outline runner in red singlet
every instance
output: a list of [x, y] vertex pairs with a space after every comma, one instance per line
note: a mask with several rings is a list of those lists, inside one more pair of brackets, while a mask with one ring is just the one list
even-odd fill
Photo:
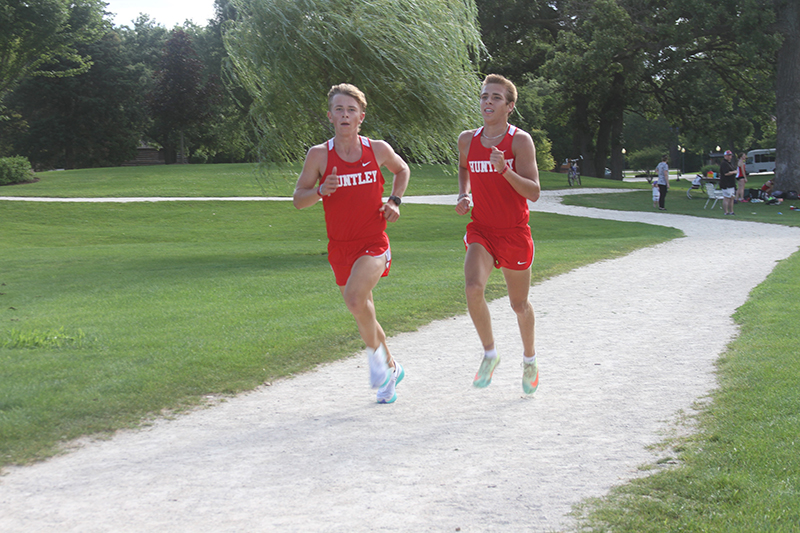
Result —
[[[393, 403], [396, 399], [395, 387], [404, 377], [404, 369], [392, 357], [386, 345], [386, 336], [376, 317], [372, 291], [381, 277], [387, 275], [391, 262], [389, 239], [385, 232], [386, 223], [397, 221], [400, 215], [399, 207], [410, 177], [409, 167], [388, 143], [359, 136], [360, 126], [365, 117], [366, 97], [356, 86], [342, 83], [331, 88], [328, 95], [328, 119], [334, 125], [335, 137], [309, 149], [293, 195], [294, 206], [299, 209], [310, 207], [322, 198], [329, 241], [328, 256], [345, 303], [355, 319], [361, 336], [367, 347], [371, 386], [378, 389], [377, 398], [378, 403]], [[382, 198], [385, 180], [380, 169], [382, 165], [393, 174], [391, 194], [385, 203]]]
[[462, 132], [458, 139], [459, 157], [459, 194], [455, 212], [461, 215], [468, 214], [471, 204], [470, 192], [475, 203], [464, 240], [467, 249], [464, 266], [468, 309], [484, 349], [484, 357], [472, 385], [481, 388], [488, 386], [499, 360], [495, 346], [489, 309], [485, 297], [485, 286], [494, 267], [502, 270], [506, 282], [510, 303], [517, 316], [523, 347], [523, 390], [530, 395], [538, 386], [538, 366], [534, 344], [535, 316], [528, 298], [534, 247], [528, 222], [529, 216], [528, 201], [537, 201], [541, 192], [534, 144], [529, 134], [509, 124], [508, 119], [515, 106], [518, 93], [513, 83], [502, 76], [492, 74], [486, 77], [481, 87], [480, 108], [484, 123], [482, 128]]

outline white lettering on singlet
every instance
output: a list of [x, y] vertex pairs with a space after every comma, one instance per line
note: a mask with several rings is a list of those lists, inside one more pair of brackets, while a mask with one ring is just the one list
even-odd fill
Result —
[[[492, 161], [469, 161], [470, 172], [475, 173], [483, 173], [496, 172], [494, 165], [490, 162]], [[514, 159], [506, 159], [506, 162], [510, 164], [513, 168]]]
[[339, 175], [338, 177], [339, 187], [344, 187], [374, 183], [376, 183], [378, 171], [365, 171], [367, 172]]

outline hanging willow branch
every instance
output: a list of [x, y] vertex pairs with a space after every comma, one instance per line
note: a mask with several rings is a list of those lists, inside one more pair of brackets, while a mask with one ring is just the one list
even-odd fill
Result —
[[309, 146], [320, 143], [333, 134], [326, 117], [328, 89], [333, 85], [344, 82], [355, 84], [367, 95], [368, 109], [362, 132], [371, 137], [387, 140], [414, 161], [431, 162], [453, 158], [457, 133], [479, 123], [477, 98], [479, 82], [476, 67], [478, 54], [485, 53], [477, 25], [477, 11], [474, 0], [232, 0], [240, 18], [228, 26], [225, 33], [225, 44], [240, 81], [253, 97], [252, 116], [260, 132], [262, 157], [269, 161], [292, 161], [302, 159]]

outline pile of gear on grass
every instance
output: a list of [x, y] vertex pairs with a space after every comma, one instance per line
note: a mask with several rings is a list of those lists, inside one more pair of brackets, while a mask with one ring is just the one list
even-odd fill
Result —
[[[769, 180], [759, 189], [747, 189], [745, 197], [745, 201], [752, 203], [765, 203], [768, 205], [778, 205], [782, 204], [784, 200], [798, 200], [798, 191], [784, 191], [774, 190], [774, 180]], [[795, 210], [797, 209], [794, 205], [789, 208]]]
[[[781, 205], [786, 200], [798, 200], [799, 196], [797, 191], [780, 191], [774, 189], [774, 179], [770, 179], [759, 189], [750, 188], [745, 191], [744, 196], [744, 201], [751, 203], [764, 203], [768, 205]], [[691, 199], [691, 191], [702, 189], [702, 184], [705, 177], [701, 174], [697, 174], [693, 180], [690, 188], [687, 192], [687, 197]], [[790, 206], [790, 210], [800, 210], [800, 207]], [[713, 173], [709, 173], [709, 179], [713, 177]]]

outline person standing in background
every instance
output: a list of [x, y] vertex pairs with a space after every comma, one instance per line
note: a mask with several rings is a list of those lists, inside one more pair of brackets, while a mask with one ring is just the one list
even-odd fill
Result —
[[669, 168], [667, 163], [668, 159], [666, 155], [662, 157], [662, 161], [656, 166], [657, 178], [657, 182], [659, 191], [658, 208], [663, 211], [666, 210], [665, 205], [665, 200], [669, 186]]
[[741, 153], [738, 162], [736, 178], [736, 183], [737, 187], [736, 194], [736, 200], [740, 202], [744, 202], [745, 200], [744, 196], [745, 186], [747, 182], [746, 173], [746, 153]]
[[659, 201], [660, 195], [658, 183], [657, 179], [654, 179], [651, 184], [652, 188], [652, 195], [654, 209], [659, 207]]
[[721, 161], [719, 174], [720, 178], [720, 187], [723, 194], [723, 198], [722, 202], [725, 215], [734, 215], [735, 178], [738, 171], [736, 166], [732, 162], [732, 158], [733, 154], [730, 150], [726, 150], [724, 154], [724, 159]]

